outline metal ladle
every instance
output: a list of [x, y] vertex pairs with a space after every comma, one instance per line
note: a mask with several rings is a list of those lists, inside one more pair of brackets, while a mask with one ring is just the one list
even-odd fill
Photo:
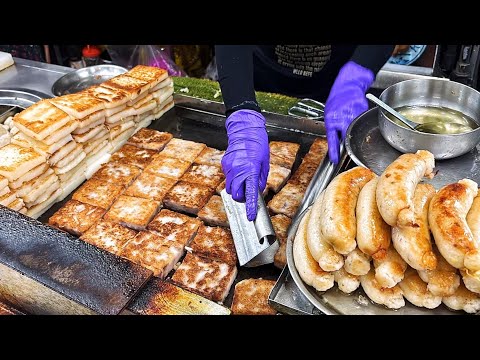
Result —
[[409, 120], [401, 114], [379, 99], [372, 94], [366, 94], [366, 98], [374, 103], [380, 107], [399, 120], [412, 130], [425, 133], [442, 134], [458, 134], [467, 132], [474, 130], [468, 126], [462, 124], [456, 123], [446, 123], [432, 122], [421, 124], [419, 124]]

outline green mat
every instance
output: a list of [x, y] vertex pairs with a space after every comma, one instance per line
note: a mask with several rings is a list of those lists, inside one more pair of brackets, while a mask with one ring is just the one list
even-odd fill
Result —
[[[190, 96], [218, 102], [223, 102], [223, 100], [220, 89], [219, 83], [211, 80], [185, 77], [173, 77], [174, 89], [175, 93], [184, 94]], [[280, 114], [288, 115], [288, 109], [292, 106], [297, 103], [299, 99], [278, 94], [261, 92], [256, 92], [256, 97], [259, 104], [262, 109], [263, 110]]]

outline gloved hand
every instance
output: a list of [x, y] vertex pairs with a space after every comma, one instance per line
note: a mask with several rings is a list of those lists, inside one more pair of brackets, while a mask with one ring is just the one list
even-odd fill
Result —
[[228, 139], [228, 147], [221, 161], [223, 170], [226, 177], [226, 190], [232, 197], [235, 201], [245, 202], [247, 217], [250, 222], [256, 218], [257, 212], [258, 187], [262, 193], [265, 188], [269, 169], [269, 150], [268, 137], [265, 124], [266, 120], [262, 114], [253, 110], [238, 110], [230, 115], [226, 121], [226, 127]]
[[368, 103], [365, 94], [367, 90], [374, 81], [374, 72], [349, 60], [340, 70], [330, 91], [330, 93], [325, 105], [325, 124], [328, 146], [329, 159], [335, 164], [338, 164], [340, 156], [340, 142], [339, 135], [344, 139], [349, 125], [356, 117], [368, 109]]

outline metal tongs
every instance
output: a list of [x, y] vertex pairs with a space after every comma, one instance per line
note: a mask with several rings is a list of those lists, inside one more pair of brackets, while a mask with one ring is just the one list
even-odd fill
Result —
[[320, 119], [324, 117], [324, 111], [325, 105], [322, 103], [312, 99], [306, 98], [298, 101], [298, 103], [293, 106], [288, 110], [288, 114], [293, 116], [306, 117], [312, 119]]

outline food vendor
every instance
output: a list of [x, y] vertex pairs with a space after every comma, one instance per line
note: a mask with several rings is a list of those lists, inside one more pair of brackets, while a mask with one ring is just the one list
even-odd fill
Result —
[[259, 46], [245, 45], [217, 45], [215, 49], [219, 80], [226, 109], [226, 127], [228, 139], [228, 146], [221, 163], [226, 177], [226, 190], [234, 200], [246, 203], [247, 218], [251, 221], [256, 218], [258, 193], [257, 188], [263, 191], [265, 187], [269, 170], [269, 146], [265, 120], [255, 96], [255, 90], [278, 93], [299, 98], [311, 98], [325, 103], [325, 124], [329, 158], [334, 163], [338, 163], [340, 155], [340, 142], [344, 137], [349, 124], [359, 115], [369, 108], [364, 94], [372, 84], [377, 73], [392, 54], [395, 45], [263, 45]]

